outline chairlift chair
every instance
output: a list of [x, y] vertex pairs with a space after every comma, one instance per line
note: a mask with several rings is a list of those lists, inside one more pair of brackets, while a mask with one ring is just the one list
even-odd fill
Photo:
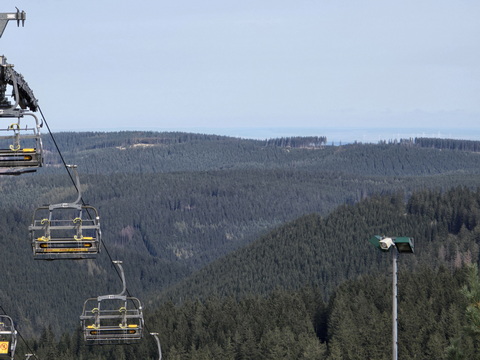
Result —
[[[38, 109], [37, 101], [28, 85], [24, 80], [22, 75], [13, 70], [13, 65], [7, 63], [5, 56], [0, 56], [0, 119], [7, 119], [8, 121], [4, 126], [0, 126], [0, 175], [17, 175], [28, 172], [34, 172], [39, 167], [43, 166], [43, 147], [41, 139], [40, 130], [43, 124], [39, 121], [37, 117], [33, 112]], [[12, 94], [15, 100], [14, 104], [11, 104], [5, 96], [7, 85], [11, 85], [13, 89]], [[29, 122], [26, 117], [34, 120]]]
[[81, 204], [81, 191], [78, 173], [75, 165], [69, 165], [68, 167], [72, 168], [75, 175], [78, 193], [78, 197], [76, 201], [72, 203], [64, 203], [42, 206], [36, 209], [33, 216], [32, 224], [29, 228], [34, 258], [46, 260], [65, 259], [86, 259], [95, 258], [100, 251], [101, 237], [100, 222], [98, 212], [93, 206], [85, 205]]
[[107, 344], [128, 344], [137, 342], [143, 338], [144, 324], [143, 314], [141, 302], [136, 297], [129, 297], [125, 295], [126, 289], [125, 276], [121, 265], [122, 261], [114, 261], [120, 271], [123, 284], [123, 290], [120, 294], [112, 295], [105, 295], [87, 299], [84, 304], [82, 314], [80, 318], [85, 341], [90, 344], [102, 345]]
[[5, 128], [0, 128], [0, 168], [8, 168], [0, 174], [15, 175], [27, 172], [32, 172], [43, 165], [43, 149], [37, 118], [34, 114], [29, 113], [24, 115], [29, 115], [33, 117], [35, 121], [32, 127], [28, 125], [24, 126], [20, 123], [20, 118], [16, 119], [16, 122], [12, 123]]
[[17, 332], [15, 329], [13, 321], [9, 316], [5, 315], [0, 315], [0, 359], [4, 359], [13, 360], [15, 352], [17, 341]]

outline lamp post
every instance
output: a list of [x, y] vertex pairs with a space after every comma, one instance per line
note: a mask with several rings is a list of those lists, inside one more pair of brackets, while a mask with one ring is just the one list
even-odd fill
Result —
[[387, 237], [376, 235], [368, 240], [376, 247], [385, 252], [391, 251], [389, 250], [393, 248], [392, 253], [392, 360], [398, 360], [398, 332], [397, 303], [397, 265], [398, 253], [414, 253], [414, 242], [413, 238], [407, 237]]

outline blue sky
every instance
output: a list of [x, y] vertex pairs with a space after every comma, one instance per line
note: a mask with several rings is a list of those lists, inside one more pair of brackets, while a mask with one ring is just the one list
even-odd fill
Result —
[[16, 6], [28, 13], [24, 29], [11, 22], [0, 40], [0, 51], [24, 77], [34, 91], [52, 131], [147, 129], [211, 132], [229, 134], [240, 133], [248, 138], [278, 132], [293, 135], [300, 129], [316, 135], [328, 135], [328, 129], [366, 131], [389, 128], [447, 134], [453, 128], [464, 130], [464, 138], [480, 131], [480, 21], [480, 1], [406, 0], [399, 2], [380, 0], [244, 0], [240, 1], [156, 0], [87, 0], [71, 2], [56, 0], [3, 0], [1, 12], [14, 12]]

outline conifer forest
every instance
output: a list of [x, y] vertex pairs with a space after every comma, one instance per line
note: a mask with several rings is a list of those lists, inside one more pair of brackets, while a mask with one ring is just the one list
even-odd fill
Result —
[[[400, 359], [477, 359], [479, 351], [480, 281], [478, 270], [480, 235], [480, 159], [476, 142], [440, 139], [406, 139], [369, 144], [327, 145], [326, 137], [281, 138], [262, 141], [203, 134], [138, 132], [66, 132], [43, 135], [44, 164], [35, 172], [1, 177], [0, 240], [3, 251], [0, 275], [0, 310], [13, 319], [18, 335], [15, 359], [31, 353], [31, 359], [159, 359], [158, 345], [151, 333], [158, 333], [163, 359], [391, 359], [392, 308], [391, 257], [368, 243], [372, 235], [407, 236], [415, 239], [415, 254], [398, 254], [398, 351]], [[74, 203], [78, 195], [72, 169], [64, 166], [64, 162], [77, 165], [83, 203], [98, 210], [102, 232], [101, 251], [93, 258], [44, 261], [32, 253], [32, 226], [36, 209], [53, 204]], [[122, 260], [128, 296], [140, 299], [143, 311], [143, 336], [135, 342], [99, 345], [86, 342], [82, 308], [87, 299], [121, 292], [122, 280], [113, 260]]]

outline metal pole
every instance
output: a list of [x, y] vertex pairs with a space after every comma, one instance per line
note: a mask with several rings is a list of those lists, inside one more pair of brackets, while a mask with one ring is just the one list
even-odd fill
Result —
[[398, 360], [398, 343], [397, 326], [398, 322], [397, 315], [397, 264], [398, 252], [395, 246], [394, 247], [392, 253], [393, 258], [392, 259], [393, 264], [392, 265], [393, 281], [392, 285], [393, 289], [392, 310], [392, 356], [393, 360]]
[[113, 263], [113, 264], [117, 265], [122, 282], [123, 287], [122, 292], [117, 296], [121, 296], [125, 295], [126, 289], [126, 283], [124, 271], [122, 265], [122, 261], [118, 260], [114, 260]]
[[162, 360], [162, 353], [161, 348], [160, 341], [158, 337], [158, 333], [156, 333], [153, 332], [149, 334], [152, 335], [155, 339], [157, 344], [159, 356], [159, 360]]

